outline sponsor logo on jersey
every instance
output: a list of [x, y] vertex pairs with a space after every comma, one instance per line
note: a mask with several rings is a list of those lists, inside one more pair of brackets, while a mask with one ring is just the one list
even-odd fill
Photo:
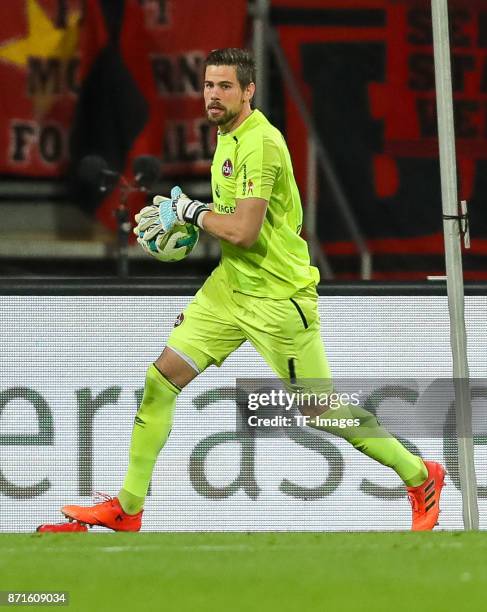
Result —
[[214, 203], [216, 212], [224, 214], [233, 214], [235, 210], [235, 206], [227, 205], [216, 202]]
[[242, 194], [244, 197], [246, 192], [247, 174], [247, 165], [245, 164], [243, 164], [242, 171], [243, 176], [242, 179]]
[[223, 164], [222, 167], [222, 173], [225, 178], [226, 178], [230, 177], [233, 173], [233, 165], [230, 159], [226, 159]]
[[180, 313], [177, 317], [174, 324], [174, 327], [179, 327], [177, 326], [181, 325], [184, 320], [184, 313]]
[[220, 191], [219, 184], [216, 184], [215, 191], [216, 196], [219, 198], [221, 197], [220, 195]]
[[254, 188], [254, 184], [252, 180], [250, 179], [248, 179], [247, 186], [247, 195], [253, 195]]

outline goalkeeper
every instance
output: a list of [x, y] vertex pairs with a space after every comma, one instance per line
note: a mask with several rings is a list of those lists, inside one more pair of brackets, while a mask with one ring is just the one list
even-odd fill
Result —
[[[192, 223], [221, 241], [222, 259], [188, 306], [171, 334], [161, 355], [147, 370], [143, 399], [137, 413], [131, 439], [128, 470], [119, 496], [90, 507], [66, 506], [61, 510], [67, 517], [85, 523], [123, 531], [140, 530], [144, 502], [156, 460], [169, 435], [177, 397], [183, 387], [213, 364], [218, 366], [246, 340], [250, 341], [279, 377], [293, 384], [301, 380], [319, 379], [327, 389], [331, 383], [331, 373], [320, 335], [316, 286], [319, 280], [318, 270], [311, 266], [306, 242], [301, 237], [302, 209], [288, 150], [282, 135], [259, 110], [252, 110], [251, 102], [255, 91], [255, 65], [248, 51], [228, 48], [212, 51], [205, 62], [204, 99], [208, 120], [218, 127], [218, 140], [211, 171], [213, 204], [209, 205], [189, 199], [176, 187], [169, 199], [159, 196], [139, 216], [138, 239], [148, 251], [157, 256], [157, 235], [179, 223]], [[412, 530], [432, 530], [438, 520], [440, 496], [445, 474], [443, 467], [436, 462], [424, 462], [381, 428], [374, 416], [361, 408], [341, 405], [333, 414], [333, 418], [360, 419], [360, 427], [334, 431], [363, 453], [395, 471], [407, 487], [413, 511]], [[312, 417], [320, 416], [324, 409], [309, 407], [305, 413]]]

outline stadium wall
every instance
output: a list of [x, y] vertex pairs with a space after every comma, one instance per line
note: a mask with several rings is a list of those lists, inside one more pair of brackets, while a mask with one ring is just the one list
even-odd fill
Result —
[[[57, 508], [68, 502], [89, 503], [92, 490], [116, 493], [122, 484], [133, 418], [141, 395], [146, 366], [158, 356], [178, 316], [199, 284], [169, 285], [137, 279], [124, 285], [116, 281], [40, 281], [20, 279], [1, 281], [0, 323], [2, 342], [0, 361], [2, 380], [0, 390], [0, 532], [32, 531], [41, 522], [62, 520]], [[272, 377], [272, 373], [251, 345], [245, 344], [219, 368], [212, 367], [180, 394], [172, 434], [157, 464], [145, 513], [144, 531], [294, 530], [313, 531], [409, 529], [410, 511], [407, 499], [396, 475], [355, 451], [344, 441], [312, 430], [289, 431], [277, 436], [247, 436], [236, 430], [235, 378]], [[415, 419], [431, 385], [451, 372], [447, 300], [444, 284], [398, 285], [357, 284], [323, 287], [319, 303], [323, 336], [335, 378], [373, 380], [376, 387], [400, 379], [402, 385], [414, 391], [414, 399], [394, 398], [406, 419]], [[467, 286], [466, 309], [470, 367], [476, 390], [475, 413], [485, 413], [485, 347], [487, 288], [481, 284]], [[441, 528], [461, 529], [462, 513], [454, 442], [446, 435], [418, 435], [406, 440], [426, 457], [444, 462], [449, 470]], [[482, 528], [486, 528], [485, 446], [486, 436], [475, 437]], [[447, 431], [443, 426], [449, 410], [448, 402], [437, 410], [438, 432]]]

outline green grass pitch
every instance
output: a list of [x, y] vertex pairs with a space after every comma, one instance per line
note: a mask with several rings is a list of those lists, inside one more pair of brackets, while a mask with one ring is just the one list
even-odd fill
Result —
[[[486, 610], [487, 559], [487, 535], [483, 533], [438, 532], [428, 533], [155, 533], [130, 534], [90, 532], [86, 534], [0, 534], [0, 591], [70, 591], [70, 605], [59, 609], [86, 611], [164, 610], [170, 612], [226, 612], [255, 611], [259, 612], [370, 611], [374, 612]], [[38, 605], [27, 609], [41, 609]]]

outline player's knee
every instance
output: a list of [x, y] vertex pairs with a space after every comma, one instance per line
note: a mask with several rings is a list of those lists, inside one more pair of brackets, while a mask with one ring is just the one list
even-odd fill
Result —
[[314, 417], [319, 416], [323, 414], [333, 407], [329, 399], [333, 391], [333, 386], [331, 382], [326, 379], [316, 381], [313, 385], [299, 391], [296, 401], [296, 405], [303, 416]]
[[196, 377], [199, 372], [194, 364], [192, 364], [182, 356], [169, 347], [166, 347], [154, 364], [161, 373], [164, 376], [171, 382], [180, 388], [184, 387], [192, 380]]
[[303, 416], [313, 417], [322, 415], [328, 408], [327, 406], [320, 406], [318, 402], [314, 402], [299, 407], [298, 409]]

